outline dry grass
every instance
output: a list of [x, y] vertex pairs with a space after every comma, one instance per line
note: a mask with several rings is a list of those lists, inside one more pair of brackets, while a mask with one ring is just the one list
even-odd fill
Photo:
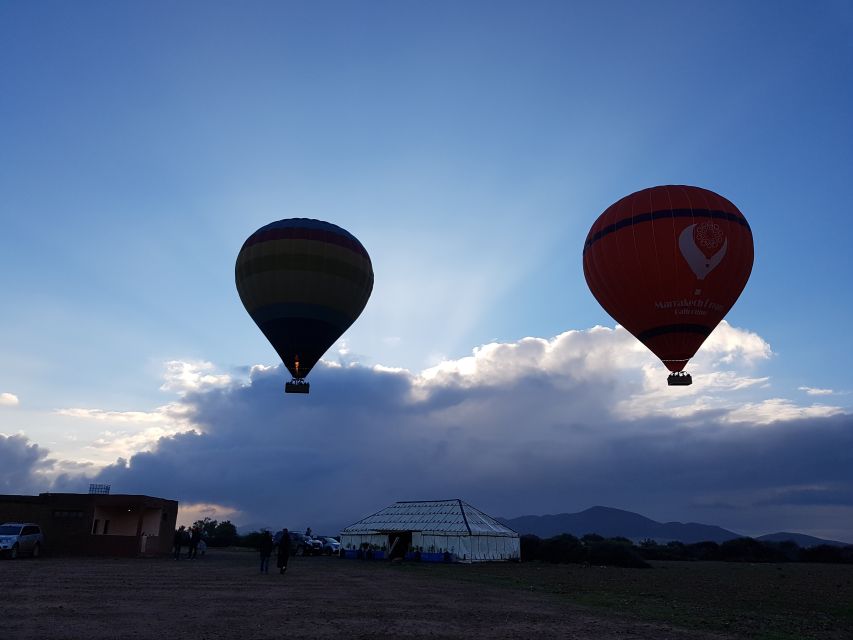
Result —
[[327, 558], [295, 558], [287, 575], [259, 575], [254, 552], [214, 550], [200, 560], [48, 558], [0, 562], [4, 598], [0, 598], [0, 626], [4, 638], [31, 639], [195, 638], [199, 639], [310, 638], [560, 638], [580, 640], [704, 640], [730, 638], [849, 640], [853, 637], [853, 567], [820, 565], [745, 565], [714, 563], [657, 563], [651, 571], [541, 564], [449, 565], [399, 565]]
[[[763, 640], [853, 640], [853, 566], [821, 564], [762, 564], [707, 562], [653, 562], [653, 569], [645, 570], [528, 563], [520, 565], [481, 565], [461, 574], [452, 567], [433, 567], [426, 572], [440, 578], [443, 573], [457, 574], [458, 579], [502, 586], [513, 589], [531, 589], [555, 595], [562, 600], [603, 610], [625, 613], [686, 628], [728, 633]], [[406, 571], [418, 571], [421, 567], [405, 567]]]

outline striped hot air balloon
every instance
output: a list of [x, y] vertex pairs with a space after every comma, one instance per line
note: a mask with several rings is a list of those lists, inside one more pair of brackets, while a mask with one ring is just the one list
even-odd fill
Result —
[[606, 311], [651, 350], [673, 374], [669, 376], [669, 385], [691, 384], [691, 377], [681, 371], [737, 300], [750, 276], [754, 257], [752, 232], [743, 214], [728, 200], [710, 190], [689, 186], [658, 186], [628, 195], [607, 208], [592, 225], [583, 249], [583, 269], [591, 292]]
[[360, 242], [349, 232], [331, 223], [306, 218], [294, 218], [277, 221], [258, 229], [243, 244], [236, 261], [235, 276], [237, 289], [246, 310], [275, 349], [293, 378], [286, 386], [286, 392], [308, 393], [309, 385], [303, 380], [322, 356], [353, 323], [365, 307], [373, 287], [374, 277], [370, 256]]

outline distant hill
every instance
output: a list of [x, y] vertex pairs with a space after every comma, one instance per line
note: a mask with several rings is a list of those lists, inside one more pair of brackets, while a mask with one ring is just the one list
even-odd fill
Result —
[[[565, 532], [579, 537], [589, 533], [596, 533], [605, 537], [621, 536], [637, 542], [649, 538], [661, 543], [679, 541], [688, 544], [705, 541], [721, 542], [745, 536], [717, 526], [697, 523], [666, 522], [662, 523], [633, 512], [601, 506], [596, 506], [580, 512], [538, 516], [523, 516], [511, 519], [501, 518], [497, 519], [521, 534], [529, 533], [542, 538], [548, 538]], [[793, 540], [803, 547], [830, 544], [844, 546], [844, 543], [829, 541], [802, 534], [778, 533], [765, 535], [757, 539], [770, 541]]]
[[826, 545], [842, 547], [849, 546], [848, 544], [840, 541], [827, 540], [804, 534], [785, 532], [776, 533], [763, 535], [755, 538], [760, 541], [775, 542], [793, 541], [799, 546], [804, 548], [822, 545]]
[[250, 523], [244, 525], [234, 526], [237, 530], [238, 535], [248, 535], [248, 534], [264, 530], [265, 529], [274, 532], [278, 530], [268, 524]]

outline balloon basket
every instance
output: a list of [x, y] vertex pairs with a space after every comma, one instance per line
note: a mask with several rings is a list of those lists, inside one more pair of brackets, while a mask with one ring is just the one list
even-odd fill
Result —
[[308, 394], [310, 385], [303, 380], [294, 379], [290, 382], [286, 383], [285, 388], [285, 393], [297, 393]]
[[683, 372], [675, 372], [668, 375], [667, 381], [669, 386], [686, 386], [692, 384], [692, 377], [690, 374]]

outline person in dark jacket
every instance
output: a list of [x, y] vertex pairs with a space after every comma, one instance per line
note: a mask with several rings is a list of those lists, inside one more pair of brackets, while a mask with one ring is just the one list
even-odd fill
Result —
[[174, 559], [180, 559], [181, 551], [184, 539], [184, 527], [182, 524], [176, 531], [173, 538], [174, 554]]
[[269, 531], [263, 531], [261, 535], [261, 539], [259, 547], [260, 555], [260, 573], [268, 573], [269, 563], [273, 548], [273, 542], [272, 537]]
[[288, 562], [290, 555], [290, 537], [288, 529], [284, 528], [281, 535], [278, 547], [277, 560], [276, 566], [280, 569], [280, 574], [284, 574], [287, 569]]
[[198, 526], [193, 526], [191, 530], [190, 537], [188, 554], [188, 558], [195, 559], [197, 555], [198, 545], [201, 538], [201, 532]]
[[181, 560], [181, 549], [184, 545], [184, 525], [182, 525], [175, 530], [175, 536], [172, 540], [172, 544], [175, 549], [175, 560]]

